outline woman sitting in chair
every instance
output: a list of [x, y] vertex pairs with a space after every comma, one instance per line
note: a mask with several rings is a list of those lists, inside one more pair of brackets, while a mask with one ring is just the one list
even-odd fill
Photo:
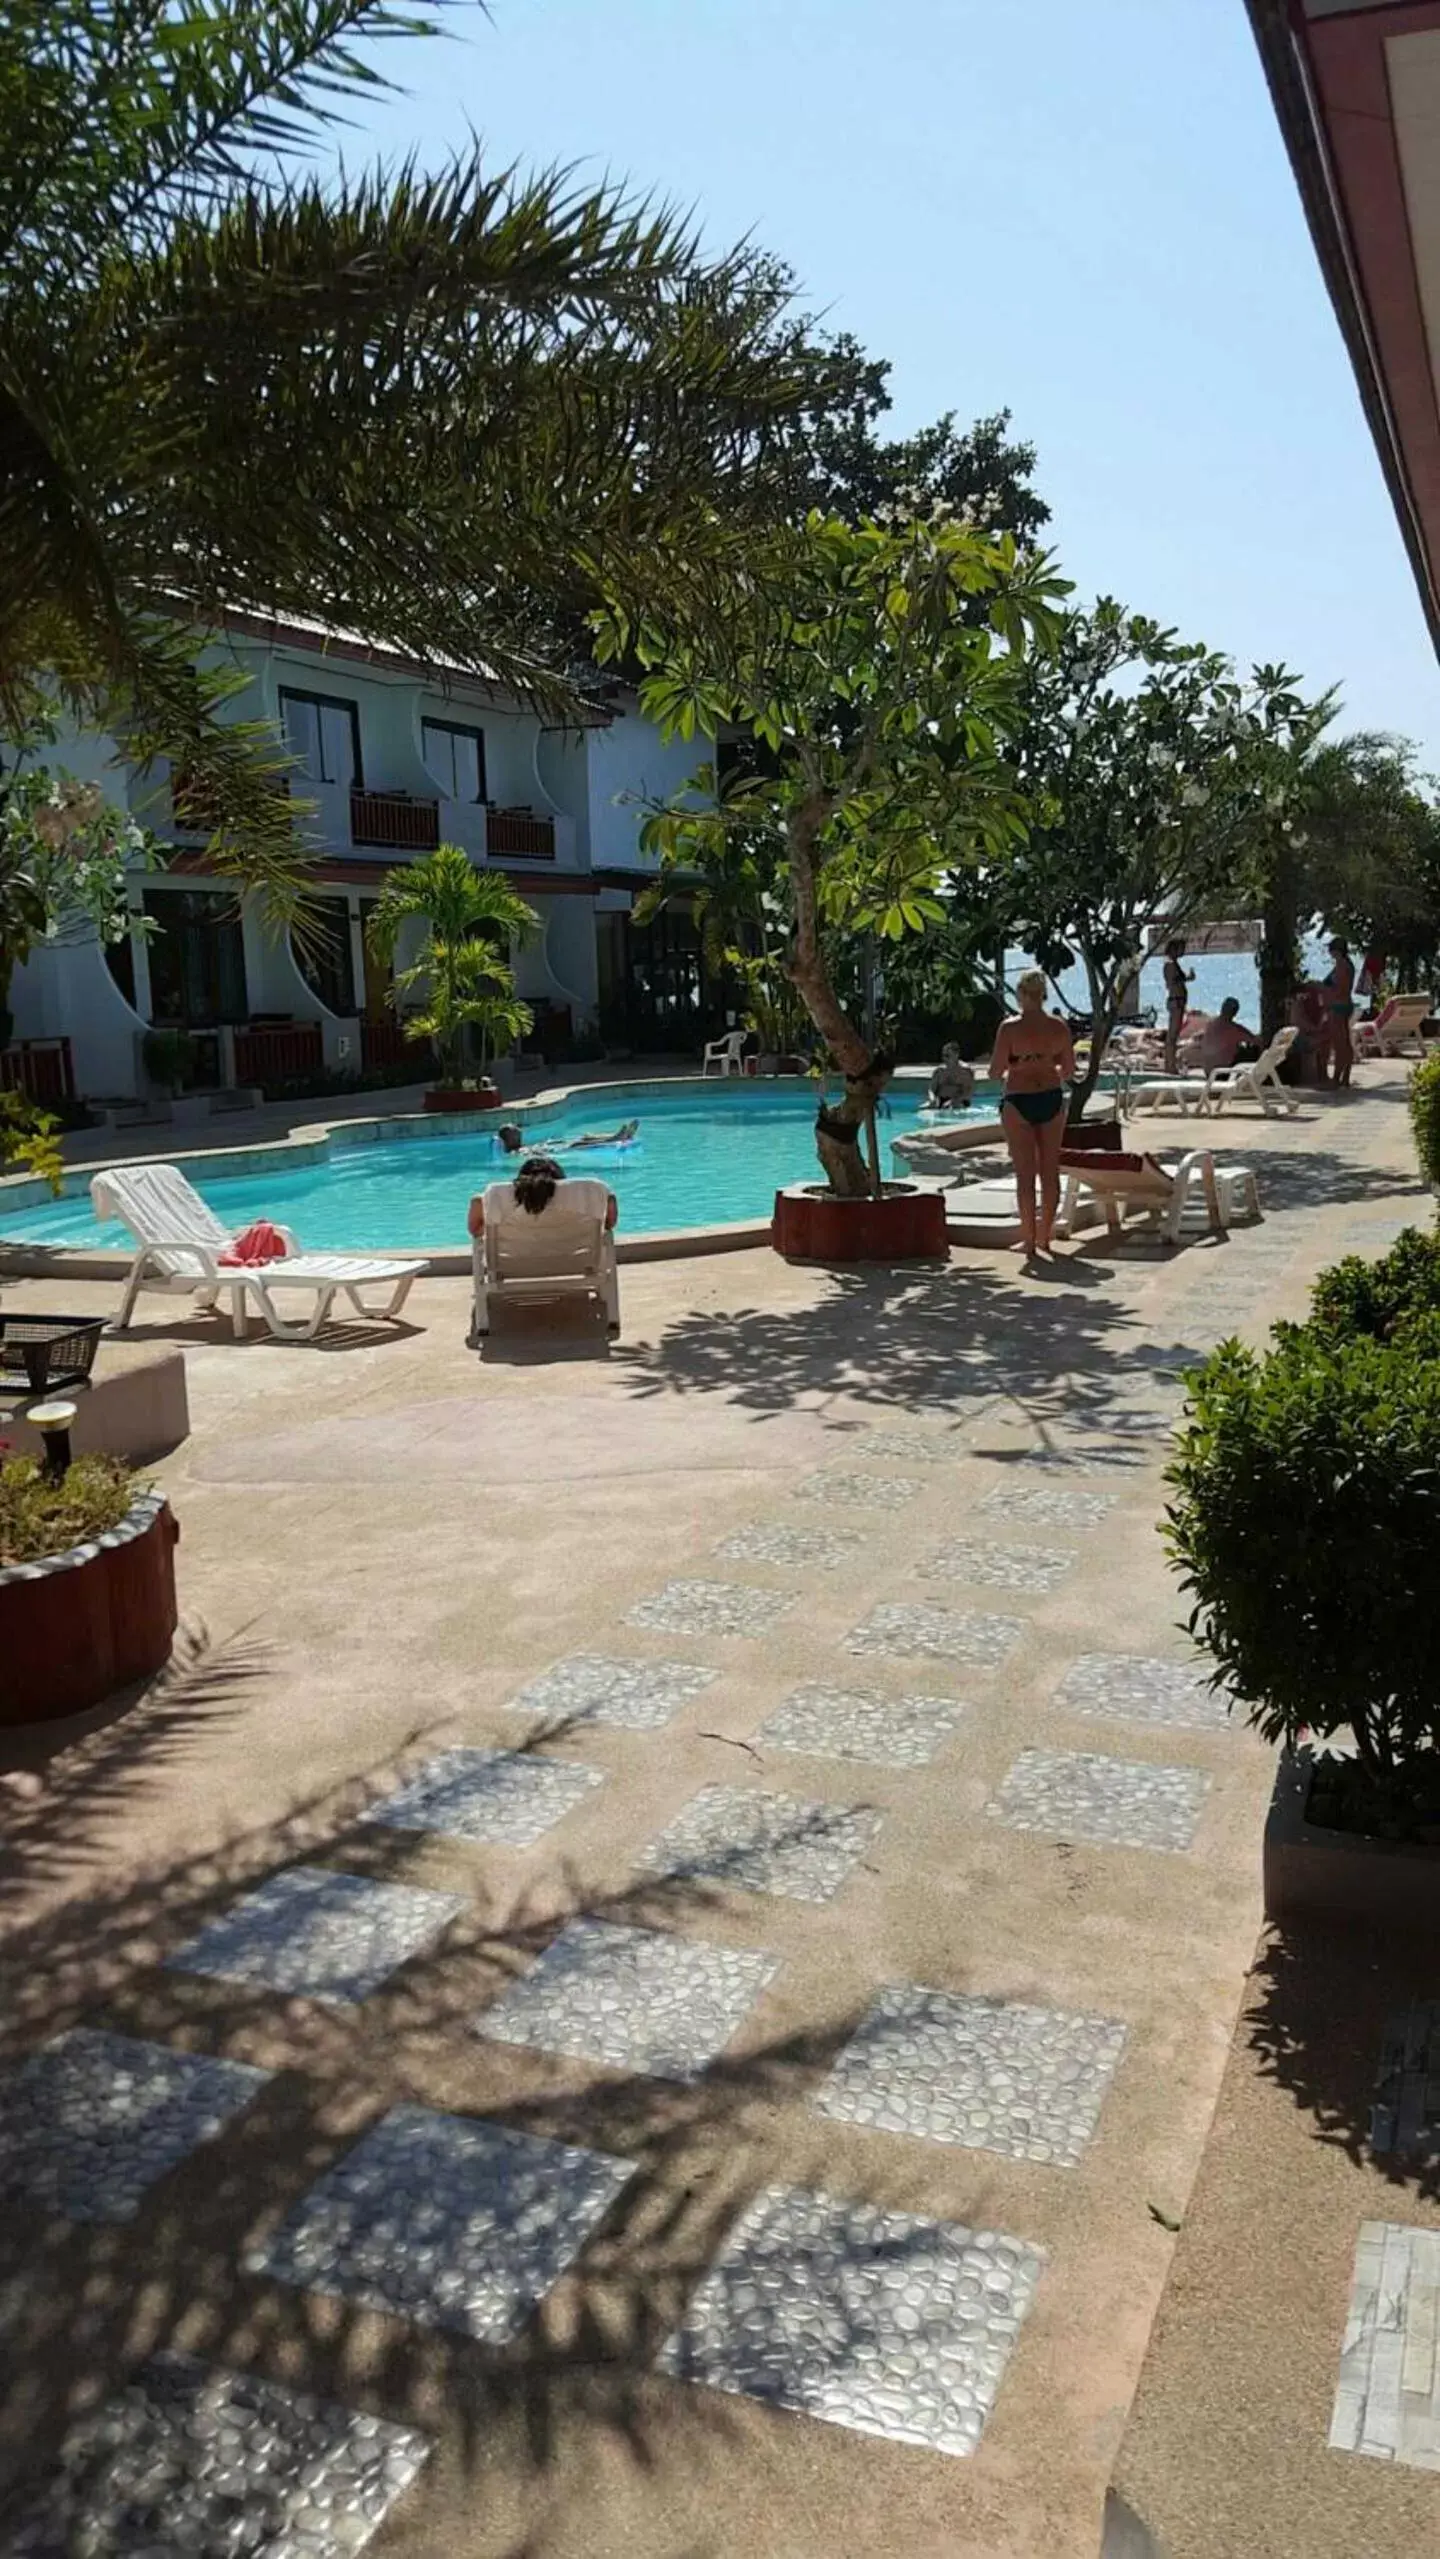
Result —
[[[515, 1176], [511, 1191], [517, 1209], [533, 1217], [541, 1216], [565, 1178], [564, 1168], [550, 1156], [534, 1155], [527, 1158]], [[470, 1203], [466, 1225], [472, 1240], [478, 1240], [485, 1228], [484, 1194], [476, 1194]], [[611, 1230], [617, 1225], [618, 1205], [613, 1193], [609, 1193], [605, 1223]]]

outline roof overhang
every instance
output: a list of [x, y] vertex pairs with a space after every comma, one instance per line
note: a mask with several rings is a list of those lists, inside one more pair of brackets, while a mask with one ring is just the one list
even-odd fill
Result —
[[1318, 255], [1349, 353], [1437, 651], [1440, 647], [1440, 139], [1440, 0], [1247, 0], [1250, 17]]

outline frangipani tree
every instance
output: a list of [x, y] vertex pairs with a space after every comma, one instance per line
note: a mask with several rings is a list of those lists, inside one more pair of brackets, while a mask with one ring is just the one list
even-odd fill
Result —
[[868, 1168], [859, 1141], [892, 1068], [837, 998], [823, 949], [826, 927], [897, 940], [940, 916], [939, 886], [959, 865], [1006, 859], [1024, 832], [1024, 804], [1005, 750], [1030, 650], [1049, 636], [1064, 587], [1047, 560], [958, 521], [908, 518], [853, 526], [815, 513], [762, 554], [727, 614], [698, 628], [654, 614], [638, 622], [619, 604], [595, 618], [601, 662], [632, 649], [646, 668], [641, 707], [668, 734], [686, 738], [738, 729], [757, 742], [762, 768], [716, 792], [713, 766], [704, 768], [687, 794], [650, 814], [642, 838], [668, 871], [709, 868], [735, 829], [768, 846], [785, 910], [786, 970], [845, 1085], [842, 1101], [819, 1112], [816, 1148], [835, 1192], [860, 1197], [879, 1185], [874, 1143]]
[[1310, 716], [1285, 669], [1264, 666], [1242, 681], [1228, 660], [1104, 599], [1091, 610], [1065, 613], [1054, 649], [1026, 663], [1017, 747], [1018, 771], [1030, 802], [1031, 824], [1011, 874], [1011, 936], [1055, 975], [1079, 959], [1086, 976], [1092, 1032], [1088, 1066], [1072, 1097], [1072, 1116], [1080, 1116], [1096, 1080], [1126, 989], [1155, 940], [1222, 910], [1253, 878], [1257, 845], [1271, 819], [1277, 764], [1293, 731]]

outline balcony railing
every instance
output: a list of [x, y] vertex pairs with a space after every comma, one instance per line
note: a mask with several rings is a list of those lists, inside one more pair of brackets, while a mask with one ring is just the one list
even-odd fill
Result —
[[350, 791], [350, 832], [354, 846], [426, 852], [435, 849], [440, 841], [439, 800], [412, 797], [407, 794], [368, 790]]
[[242, 1086], [262, 1085], [320, 1073], [324, 1063], [322, 1034], [318, 1023], [236, 1026], [233, 1036], [235, 1081]]
[[487, 851], [492, 857], [505, 858], [515, 857], [553, 861], [555, 857], [555, 833], [552, 819], [528, 810], [492, 810], [487, 813], [486, 834]]
[[416, 1081], [422, 1081], [433, 1067], [433, 1047], [429, 1041], [407, 1039], [402, 1022], [392, 1017], [365, 1018], [360, 1023], [362, 1067], [367, 1070], [412, 1066]]
[[75, 1087], [71, 1046], [67, 1037], [20, 1040], [0, 1051], [0, 1089], [21, 1094], [29, 1101], [42, 1106], [58, 1105], [74, 1098]]

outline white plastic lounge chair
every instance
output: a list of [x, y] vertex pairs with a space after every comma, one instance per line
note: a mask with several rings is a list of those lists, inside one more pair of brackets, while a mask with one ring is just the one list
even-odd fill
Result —
[[[1151, 1156], [1087, 1151], [1083, 1164], [1067, 1162], [1063, 1167], [1063, 1191], [1055, 1230], [1064, 1237], [1073, 1233], [1078, 1211], [1087, 1194], [1102, 1209], [1111, 1235], [1121, 1234], [1126, 1209], [1134, 1205], [1143, 1209], [1168, 1243], [1178, 1243], [1184, 1226], [1201, 1222], [1211, 1233], [1224, 1233], [1226, 1223], [1218, 1170], [1210, 1151], [1196, 1149], [1171, 1168]], [[1244, 1168], [1225, 1168], [1228, 1175], [1238, 1170], [1253, 1183]]]
[[1229, 1101], [1247, 1099], [1257, 1102], [1267, 1117], [1280, 1112], [1296, 1114], [1300, 1106], [1297, 1094], [1281, 1082], [1277, 1070], [1297, 1040], [1299, 1030], [1291, 1024], [1277, 1032], [1261, 1055], [1251, 1062], [1213, 1071], [1208, 1078], [1209, 1108], [1218, 1115]]
[[713, 1070], [724, 1077], [732, 1073], [744, 1076], [744, 1045], [747, 1034], [741, 1029], [732, 1031], [705, 1045], [703, 1053], [702, 1077], [708, 1077]]
[[[92, 1179], [89, 1192], [97, 1218], [121, 1220], [138, 1244], [116, 1321], [117, 1331], [127, 1327], [140, 1291], [146, 1288], [192, 1294], [199, 1309], [208, 1310], [226, 1293], [235, 1337], [245, 1338], [248, 1306], [254, 1302], [273, 1336], [289, 1340], [314, 1340], [328, 1319], [335, 1295], [344, 1294], [360, 1317], [371, 1321], [397, 1318], [415, 1278], [428, 1268], [424, 1261], [322, 1254], [298, 1254], [290, 1231], [280, 1226], [287, 1247], [284, 1259], [256, 1265], [223, 1265], [219, 1257], [235, 1243], [234, 1235], [212, 1211], [177, 1166], [148, 1162], [109, 1168]], [[282, 1318], [272, 1293], [293, 1288], [310, 1290], [316, 1302], [307, 1321], [295, 1322]], [[366, 1307], [359, 1293], [363, 1286], [388, 1284], [393, 1292], [383, 1308]]]
[[1408, 992], [1390, 998], [1375, 1021], [1352, 1024], [1352, 1039], [1356, 1054], [1363, 1057], [1400, 1055], [1411, 1045], [1422, 1054], [1425, 1046], [1421, 1026], [1437, 1009], [1428, 995]]
[[580, 1295], [603, 1305], [610, 1332], [619, 1331], [620, 1313], [614, 1233], [606, 1224], [611, 1196], [603, 1180], [580, 1177], [563, 1179], [544, 1208], [535, 1215], [519, 1206], [511, 1182], [489, 1184], [483, 1196], [484, 1224], [473, 1250], [474, 1335], [488, 1333], [492, 1308], [497, 1302]]
[[1147, 1075], [1131, 1086], [1129, 1101], [1131, 1112], [1150, 1111], [1187, 1115], [1192, 1111], [1204, 1116], [1210, 1109], [1209, 1079], [1202, 1071], [1186, 1075], [1170, 1076]]

